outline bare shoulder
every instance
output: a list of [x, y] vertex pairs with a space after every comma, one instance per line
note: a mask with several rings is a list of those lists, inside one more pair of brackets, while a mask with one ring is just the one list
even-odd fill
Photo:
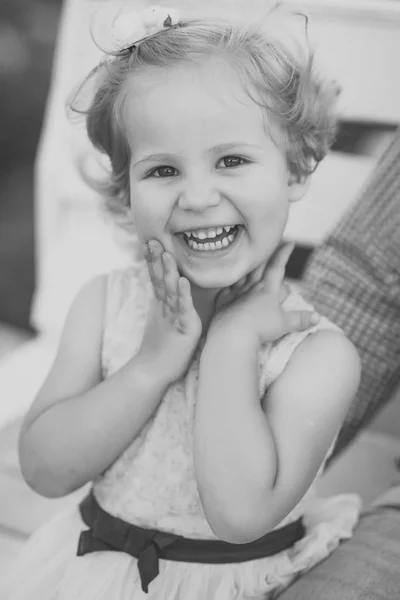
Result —
[[72, 303], [66, 319], [61, 338], [60, 345], [60, 350], [69, 345], [72, 336], [75, 340], [76, 337], [86, 339], [88, 333], [94, 334], [96, 338], [102, 334], [104, 314], [105, 312], [107, 279], [107, 275], [100, 275], [90, 280], [82, 286]]
[[331, 356], [339, 359], [341, 363], [345, 363], [349, 359], [359, 361], [358, 353], [354, 345], [340, 330], [328, 329], [321, 329], [307, 336], [297, 348], [293, 356], [298, 358], [303, 354], [313, 353], [312, 354], [321, 354], [321, 360], [329, 360]]
[[291, 362], [291, 370], [296, 371], [305, 369], [312, 372], [317, 381], [321, 376], [330, 381], [334, 381], [337, 393], [341, 387], [347, 388], [350, 393], [354, 387], [354, 393], [359, 385], [361, 370], [361, 362], [357, 350], [353, 344], [342, 332], [325, 329], [310, 335], [301, 343], [294, 353]]
[[296, 397], [303, 396], [303, 406], [309, 405], [310, 412], [318, 409], [318, 403], [323, 403], [325, 410], [343, 414], [356, 394], [361, 375], [361, 362], [357, 350], [350, 340], [341, 332], [325, 329], [309, 335], [295, 350], [287, 366], [281, 375], [271, 387], [271, 393], [267, 395], [272, 402], [274, 397], [291, 397], [296, 389]]
[[342, 424], [359, 385], [361, 369], [360, 360], [354, 346], [341, 332], [332, 330], [320, 330], [305, 338], [294, 351], [285, 369], [269, 388], [263, 400], [263, 407], [271, 428], [277, 452], [279, 468], [277, 491], [277, 506], [284, 507], [288, 510], [296, 504], [314, 480]]

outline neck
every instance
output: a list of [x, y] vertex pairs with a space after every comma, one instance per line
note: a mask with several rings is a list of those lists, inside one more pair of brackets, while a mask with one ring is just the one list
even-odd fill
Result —
[[210, 289], [200, 288], [193, 284], [191, 284], [192, 297], [194, 306], [201, 320], [203, 328], [203, 335], [206, 334], [214, 313], [215, 300], [217, 295], [220, 290], [215, 288]]

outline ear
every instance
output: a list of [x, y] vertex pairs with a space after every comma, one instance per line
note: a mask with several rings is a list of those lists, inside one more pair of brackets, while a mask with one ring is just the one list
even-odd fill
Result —
[[301, 199], [305, 195], [309, 188], [311, 180], [311, 177], [308, 175], [299, 176], [294, 174], [290, 174], [288, 184], [288, 196], [289, 202], [295, 202]]

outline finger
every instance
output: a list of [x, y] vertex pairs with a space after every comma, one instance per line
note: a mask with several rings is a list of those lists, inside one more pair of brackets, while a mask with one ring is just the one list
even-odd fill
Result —
[[260, 281], [260, 282], [253, 286], [253, 292], [257, 293], [260, 292], [264, 291], [264, 281]]
[[241, 295], [243, 295], [248, 288], [247, 282], [248, 278], [248, 275], [244, 275], [239, 281], [224, 289], [223, 292], [220, 292], [221, 296], [219, 299], [224, 298], [225, 302], [228, 301], [233, 301]]
[[286, 265], [293, 250], [295, 245], [293, 242], [288, 242], [278, 247], [269, 262], [265, 272], [264, 281], [266, 289], [271, 292], [279, 293], [280, 287], [285, 275]]
[[264, 263], [250, 273], [249, 279], [253, 285], [259, 282], [260, 282], [264, 274], [267, 267], [267, 264]]
[[287, 333], [298, 331], [302, 331], [311, 327], [315, 325], [319, 322], [320, 318], [319, 314], [313, 311], [305, 311], [284, 311], [284, 326]]
[[171, 317], [177, 317], [179, 310], [179, 292], [178, 285], [179, 275], [177, 269], [175, 260], [172, 254], [164, 252], [162, 256], [164, 271], [165, 294], [166, 308], [166, 313]]
[[259, 283], [262, 282], [262, 286], [264, 286], [263, 277], [266, 266], [265, 264], [262, 264], [247, 275], [240, 279], [237, 283], [232, 286], [232, 300], [239, 296], [243, 295], [253, 288]]
[[144, 243], [143, 245], [142, 243], [142, 252], [144, 257], [147, 262], [150, 260], [150, 251], [148, 245], [148, 243]]
[[231, 291], [233, 291], [237, 289], [239, 290], [240, 289], [247, 284], [248, 279], [248, 275], [244, 275], [239, 281], [235, 283], [231, 286]]
[[226, 287], [218, 293], [215, 300], [214, 307], [214, 312], [220, 310], [224, 307], [228, 305], [233, 303], [243, 293], [238, 290], [235, 291], [234, 285]]
[[182, 331], [184, 331], [188, 328], [191, 314], [195, 310], [193, 304], [190, 284], [187, 278], [183, 277], [179, 277], [178, 284], [178, 299], [179, 319], [179, 323]]
[[247, 290], [252, 288], [256, 285], [261, 282], [264, 285], [263, 277], [267, 266], [266, 264], [262, 264], [251, 272], [247, 277], [247, 282], [246, 288], [242, 291], [247, 291]]
[[159, 301], [164, 301], [165, 297], [164, 269], [162, 259], [163, 248], [161, 244], [156, 240], [151, 240], [149, 243], [150, 258], [149, 267], [149, 272], [150, 276], [153, 286], [156, 297]]
[[285, 275], [286, 265], [294, 248], [294, 242], [290, 242], [288, 243], [284, 243], [279, 246], [271, 258], [268, 264], [265, 272], [264, 281], [268, 290], [274, 292], [279, 292], [280, 287]]
[[155, 240], [151, 240], [149, 243], [149, 248], [151, 256], [151, 261], [154, 275], [156, 279], [162, 280], [164, 276], [164, 271], [162, 262], [161, 257], [164, 251], [163, 247], [159, 241]]
[[147, 266], [149, 274], [151, 281], [153, 281], [154, 276], [152, 262], [152, 257], [148, 242], [147, 244], [143, 244], [143, 255], [146, 261]]
[[230, 286], [221, 290], [217, 295], [215, 301], [215, 309], [217, 309], [221, 306], [226, 302], [227, 302], [229, 296], [231, 292], [231, 286]]
[[279, 294], [279, 300], [280, 304], [282, 304], [290, 294], [291, 292], [289, 285], [287, 283], [283, 282], [280, 287]]

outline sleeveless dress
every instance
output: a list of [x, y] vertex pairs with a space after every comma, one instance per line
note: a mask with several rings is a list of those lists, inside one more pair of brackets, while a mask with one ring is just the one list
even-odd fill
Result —
[[[6, 581], [0, 584], [0, 600], [242, 600], [275, 598], [294, 578], [326, 557], [344, 539], [351, 537], [361, 508], [358, 495], [344, 494], [328, 499], [317, 499], [313, 482], [299, 503], [278, 527], [297, 519], [302, 515], [306, 530], [305, 536], [291, 548], [271, 557], [235, 564], [210, 564], [180, 563], [160, 559], [160, 573], [150, 585], [148, 594], [143, 593], [135, 558], [121, 552], [100, 552], [78, 557], [76, 553], [80, 532], [87, 528], [82, 521], [77, 506], [64, 511], [34, 533], [23, 549], [19, 559]], [[164, 530], [191, 538], [216, 539], [204, 515], [197, 487], [193, 463], [193, 429], [199, 366], [200, 346], [184, 379], [170, 387], [155, 413], [136, 439], [105, 473], [94, 481], [94, 493], [101, 507], [109, 513], [142, 527]], [[106, 378], [116, 371], [138, 351], [151, 295], [151, 285], [145, 268], [139, 263], [129, 268], [113, 272], [108, 277], [102, 356], [103, 373]], [[276, 342], [265, 346], [259, 353], [260, 377], [259, 383], [260, 399], [268, 387], [283, 371], [295, 349], [307, 335], [321, 329], [338, 329], [324, 317], [319, 323], [306, 331], [287, 335]], [[297, 293], [291, 292], [285, 302], [285, 309], [311, 308]]]

